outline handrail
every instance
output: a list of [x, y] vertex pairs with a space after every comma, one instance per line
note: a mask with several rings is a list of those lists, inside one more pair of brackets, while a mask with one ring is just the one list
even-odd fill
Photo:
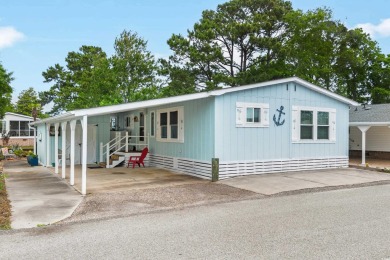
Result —
[[[107, 143], [103, 145], [103, 143], [100, 144], [100, 161], [103, 161], [103, 158], [106, 158], [106, 163], [108, 167], [109, 164], [110, 156], [124, 148], [125, 148], [126, 152], [129, 150], [127, 149], [129, 145], [138, 146], [145, 146], [149, 147], [149, 136], [131, 136], [126, 133], [126, 135], [122, 137], [121, 136], [117, 136], [115, 137]], [[140, 138], [142, 137], [145, 138], [145, 143], [131, 143], [130, 144], [129, 139], [135, 138], [133, 139]], [[115, 146], [116, 148], [113, 152], [109, 153]], [[123, 145], [123, 143], [124, 139], [125, 141]]]

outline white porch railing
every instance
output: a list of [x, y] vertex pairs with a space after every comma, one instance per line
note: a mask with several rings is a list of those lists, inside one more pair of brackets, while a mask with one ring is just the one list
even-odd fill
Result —
[[[120, 134], [111, 140], [107, 143], [106, 144], [100, 143], [100, 162], [104, 162], [106, 163], [106, 167], [108, 168], [110, 163], [110, 157], [114, 154], [121, 151], [129, 152], [129, 146], [135, 146], [136, 148], [140, 146], [147, 147], [149, 148], [149, 136], [130, 136], [126, 131], [126, 135], [122, 137]], [[136, 142], [135, 143], [128, 141], [131, 140], [135, 140]], [[142, 138], [146, 141], [138, 141]]]

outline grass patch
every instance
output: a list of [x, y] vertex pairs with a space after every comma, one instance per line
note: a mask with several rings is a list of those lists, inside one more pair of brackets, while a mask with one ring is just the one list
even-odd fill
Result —
[[10, 202], [7, 197], [5, 182], [6, 175], [3, 172], [3, 162], [0, 162], [0, 229], [4, 230], [7, 229], [11, 229], [11, 219], [10, 221], [11, 215], [11, 209]]

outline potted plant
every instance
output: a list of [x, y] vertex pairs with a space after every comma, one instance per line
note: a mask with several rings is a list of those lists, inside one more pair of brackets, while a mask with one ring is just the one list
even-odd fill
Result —
[[27, 162], [32, 166], [38, 166], [38, 156], [32, 152], [30, 150], [27, 155]]

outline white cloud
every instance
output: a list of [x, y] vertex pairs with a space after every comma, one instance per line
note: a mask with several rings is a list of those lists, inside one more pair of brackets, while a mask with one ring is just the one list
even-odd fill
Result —
[[377, 35], [380, 36], [385, 37], [389, 37], [390, 35], [390, 18], [386, 18], [388, 19], [382, 19], [380, 23], [376, 25], [371, 23], [367, 23], [361, 24], [356, 25], [356, 27], [362, 28], [364, 32], [368, 33], [369, 34], [373, 37]]
[[12, 46], [14, 43], [21, 40], [25, 37], [23, 33], [19, 32], [14, 28], [9, 26], [5, 27], [0, 27], [0, 49]]

